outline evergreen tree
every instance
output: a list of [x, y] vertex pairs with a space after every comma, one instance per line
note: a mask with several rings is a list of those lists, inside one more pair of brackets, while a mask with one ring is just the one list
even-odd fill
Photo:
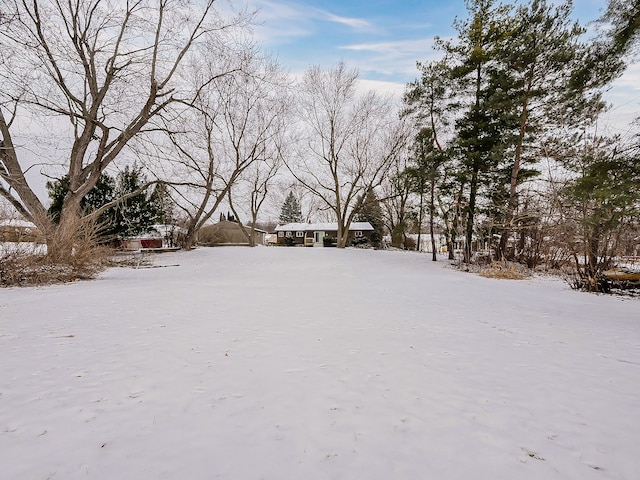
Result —
[[[132, 168], [128, 166], [118, 175], [117, 180], [107, 174], [103, 173], [96, 185], [82, 200], [81, 205], [84, 214], [88, 214], [120, 198], [126, 197], [101, 214], [98, 220], [100, 236], [105, 239], [116, 237], [122, 238], [137, 235], [148, 231], [154, 223], [170, 223], [172, 216], [172, 204], [165, 185], [158, 184], [151, 194], [147, 194], [143, 187], [147, 182], [141, 168], [134, 165]], [[47, 189], [52, 202], [48, 212], [56, 222], [59, 218], [64, 198], [70, 188], [67, 176], [53, 182], [47, 182]], [[127, 196], [139, 190], [138, 194]]]
[[[499, 62], [497, 68], [502, 79], [502, 88], [507, 94], [507, 102], [517, 118], [517, 128], [503, 140], [511, 146], [505, 150], [505, 168], [492, 192], [493, 223], [500, 225], [501, 235], [496, 254], [497, 258], [505, 258], [507, 242], [512, 231], [520, 228], [520, 223], [528, 218], [528, 212], [522, 211], [519, 204], [518, 189], [524, 182], [538, 175], [534, 167], [539, 157], [535, 141], [557, 126], [556, 119], [566, 117], [565, 112], [576, 109], [568, 107], [567, 102], [575, 104], [575, 95], [566, 96], [566, 92], [579, 51], [577, 39], [585, 30], [571, 20], [571, 3], [566, 3], [558, 6], [549, 4], [544, 0], [533, 0], [529, 4], [520, 6], [514, 14], [515, 28], [511, 31], [498, 52]], [[520, 210], [522, 219], [517, 215]]]
[[[113, 229], [114, 234], [121, 238], [133, 236], [146, 232], [154, 225], [163, 214], [157, 202], [152, 200], [144, 188], [147, 180], [141, 168], [134, 165], [131, 169], [128, 165], [118, 176], [116, 191], [117, 198], [129, 197], [117, 203], [115, 207]], [[134, 194], [137, 190], [139, 193]]]
[[173, 224], [175, 215], [174, 208], [174, 204], [165, 183], [158, 183], [153, 190], [149, 198], [150, 209], [156, 212], [156, 223], [167, 225], [169, 224]]
[[[84, 214], [90, 213], [115, 199], [115, 180], [106, 173], [102, 173], [97, 183], [82, 200], [80, 204], [81, 209]], [[63, 201], [69, 190], [69, 181], [67, 175], [57, 180], [47, 182], [46, 186], [51, 203], [48, 212], [50, 216], [55, 223], [59, 222]], [[100, 226], [99, 235], [103, 237], [108, 237], [111, 233], [111, 226], [113, 222], [113, 210], [111, 209], [102, 213], [97, 220]]]
[[459, 105], [463, 113], [456, 123], [457, 136], [456, 141], [456, 150], [461, 159], [462, 173], [469, 188], [466, 218], [464, 260], [468, 263], [471, 259], [472, 245], [478, 202], [491, 180], [490, 174], [497, 172], [502, 160], [505, 146], [504, 139], [508, 131], [513, 131], [516, 122], [513, 110], [507, 102], [508, 96], [503, 84], [504, 79], [497, 67], [497, 55], [513, 26], [508, 16], [511, 7], [500, 6], [494, 7], [494, 0], [468, 0], [467, 5], [470, 16], [468, 21], [454, 23], [459, 33], [458, 43], [443, 43], [442, 47], [456, 64], [452, 69], [451, 78], [459, 87], [462, 93], [461, 98], [470, 98], [469, 103]]
[[279, 220], [281, 224], [294, 223], [299, 223], [303, 221], [300, 205], [298, 201], [291, 191], [289, 193], [282, 206], [280, 215]]
[[569, 220], [569, 228], [566, 229], [565, 248], [574, 255], [575, 269], [581, 281], [579, 286], [591, 290], [600, 290], [602, 273], [611, 267], [615, 257], [620, 254], [620, 242], [626, 232], [635, 228], [637, 233], [637, 223], [640, 218], [640, 163], [637, 159], [638, 150], [637, 146], [626, 149], [618, 149], [620, 142], [618, 138], [606, 138], [595, 136], [576, 137], [563, 163], [566, 168], [575, 173], [575, 177], [567, 182], [558, 200], [561, 205], [564, 218]]
[[431, 128], [422, 128], [415, 138], [413, 149], [414, 165], [405, 171], [411, 180], [412, 190], [419, 195], [418, 222], [418, 250], [420, 247], [422, 226], [425, 208], [425, 195], [428, 195], [427, 208], [429, 215], [429, 228], [432, 250], [432, 260], [437, 261], [434, 231], [434, 225], [436, 213], [436, 186], [442, 175], [442, 169], [447, 159], [446, 153], [436, 147], [437, 138]]
[[[401, 248], [405, 245], [407, 236], [409, 213], [409, 202], [411, 194], [411, 181], [405, 169], [398, 170], [389, 177], [389, 190], [383, 204], [385, 208], [389, 231], [391, 236], [391, 245], [396, 248]], [[399, 164], [396, 168], [400, 168]]]
[[640, 7], [637, 0], [609, 0], [609, 4], [605, 12], [598, 22], [601, 29], [600, 35], [584, 53], [582, 61], [574, 73], [572, 80], [572, 87], [576, 90], [598, 88], [608, 84], [621, 75], [626, 69], [629, 55], [637, 55], [637, 47], [640, 36]]
[[361, 222], [369, 222], [374, 229], [371, 238], [371, 243], [374, 248], [379, 248], [381, 247], [384, 234], [384, 223], [382, 211], [379, 201], [373, 189], [369, 189], [364, 196], [360, 203], [361, 205], [357, 216], [356, 217], [356, 221]]
[[[408, 112], [416, 118], [416, 125], [420, 130], [416, 135], [413, 151], [414, 166], [405, 172], [410, 176], [413, 190], [420, 195], [418, 222], [421, 226], [424, 212], [424, 196], [429, 186], [429, 203], [430, 231], [433, 232], [433, 221], [437, 204], [444, 226], [444, 233], [449, 254], [452, 260], [454, 251], [453, 245], [457, 234], [457, 224], [460, 216], [461, 196], [465, 188], [465, 175], [459, 174], [462, 170], [455, 162], [456, 158], [441, 139], [446, 137], [446, 133], [451, 122], [452, 112], [458, 108], [457, 100], [458, 90], [452, 87], [452, 65], [445, 59], [438, 62], [432, 62], [425, 64], [417, 63], [421, 74], [421, 78], [409, 84], [404, 100]], [[433, 259], [437, 260], [435, 253], [435, 241], [432, 234]], [[420, 243], [420, 231], [417, 242]]]

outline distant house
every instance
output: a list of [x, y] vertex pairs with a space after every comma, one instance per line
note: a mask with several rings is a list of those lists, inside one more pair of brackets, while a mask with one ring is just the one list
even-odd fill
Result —
[[123, 239], [116, 242], [118, 248], [129, 251], [148, 250], [154, 250], [161, 251], [174, 250], [178, 249], [180, 236], [185, 234], [184, 229], [175, 225], [161, 224], [157, 224], [152, 226], [149, 231], [140, 235]]
[[[418, 240], [418, 234], [407, 234], [407, 238], [411, 238], [416, 246], [416, 249], [422, 252], [432, 253], [432, 249], [431, 238], [430, 233], [421, 233], [420, 238], [420, 243], [419, 247], [417, 246]], [[447, 247], [446, 238], [444, 234], [439, 232], [434, 232], [434, 239], [436, 247], [436, 252], [443, 253], [447, 251]]]
[[272, 245], [277, 245], [277, 238], [278, 238], [276, 233], [267, 233], [265, 236], [265, 245], [271, 246]]
[[[324, 245], [323, 238], [328, 237], [337, 238], [338, 227], [338, 223], [290, 223], [282, 225], [278, 225], [275, 229], [278, 245], [286, 245], [290, 244], [298, 246], [323, 247]], [[349, 231], [347, 245], [359, 238], [365, 238], [370, 239], [374, 229], [369, 222], [352, 222]]]
[[[250, 227], [240, 225], [234, 221], [223, 220], [215, 224], [202, 227], [198, 233], [198, 244], [205, 246], [248, 246], [249, 242], [246, 236], [252, 234]], [[267, 232], [259, 229], [255, 229], [254, 238], [256, 246], [265, 244], [265, 236]], [[247, 235], [242, 232], [243, 228]]]

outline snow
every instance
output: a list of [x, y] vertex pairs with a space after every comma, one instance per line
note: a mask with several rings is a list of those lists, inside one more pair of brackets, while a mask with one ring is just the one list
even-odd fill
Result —
[[386, 479], [640, 479], [640, 302], [571, 291], [563, 282], [542, 279], [511, 281], [489, 279], [445, 268], [446, 262], [431, 263], [429, 256], [406, 252], [261, 247], [202, 249], [157, 255], [156, 268], [113, 268], [94, 281], [46, 287], [0, 289], [0, 477], [10, 479]]
[[46, 244], [38, 244], [31, 242], [0, 242], [0, 260], [4, 256], [13, 254], [30, 255], [38, 255], [46, 253]]
[[28, 228], [37, 229], [36, 225], [33, 223], [25, 220], [19, 219], [0, 219], [0, 227], [9, 227]]

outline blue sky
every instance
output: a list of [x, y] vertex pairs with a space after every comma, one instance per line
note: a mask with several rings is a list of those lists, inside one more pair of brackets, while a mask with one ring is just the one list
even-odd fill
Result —
[[[452, 24], [456, 17], [466, 18], [464, 0], [249, 0], [250, 5], [260, 9], [256, 20], [260, 23], [255, 29], [256, 38], [266, 50], [274, 53], [282, 65], [294, 75], [299, 76], [311, 65], [332, 66], [342, 59], [348, 66], [358, 68], [363, 86], [387, 92], [402, 93], [405, 84], [417, 76], [416, 61], [427, 61], [440, 56], [432, 48], [434, 36], [449, 37], [455, 34]], [[624, 114], [630, 120], [640, 114], [640, 66], [634, 64], [609, 93], [608, 100], [618, 106], [613, 115], [617, 122]], [[574, 18], [584, 25], [598, 18], [607, 4], [606, 0], [574, 0]]]
[[[257, 20], [262, 24], [256, 30], [256, 36], [266, 49], [275, 53], [282, 64], [294, 74], [298, 74], [314, 63], [329, 66], [343, 59], [348, 65], [359, 68], [363, 80], [406, 83], [416, 76], [415, 61], [420, 60], [425, 61], [438, 55], [431, 48], [435, 36], [447, 37], [455, 34], [451, 24], [456, 17], [467, 17], [463, 0], [318, 0], [251, 0], [260, 9]], [[604, 0], [575, 0], [575, 15], [582, 23], [595, 19], [606, 4]]]

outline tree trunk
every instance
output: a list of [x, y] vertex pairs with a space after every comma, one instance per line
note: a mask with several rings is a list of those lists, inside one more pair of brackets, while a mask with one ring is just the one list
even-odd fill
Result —
[[509, 197], [505, 222], [504, 229], [501, 235], [498, 250], [496, 254], [498, 260], [506, 260], [505, 256], [508, 238], [511, 232], [515, 212], [518, 206], [517, 191], [518, 179], [522, 161], [522, 155], [525, 137], [527, 132], [528, 118], [528, 109], [532, 86], [534, 72], [530, 69], [528, 76], [519, 124], [519, 131], [515, 151], [514, 163], [511, 170]]
[[437, 257], [436, 250], [434, 234], [434, 212], [435, 204], [434, 206], [435, 198], [435, 180], [432, 179], [431, 183], [430, 194], [430, 209], [429, 216], [430, 232], [432, 251], [432, 261], [437, 261]]
[[416, 247], [418, 252], [422, 251], [421, 250], [421, 233], [423, 220], [424, 208], [423, 192], [424, 190], [423, 185], [421, 185], [420, 202], [419, 207], [418, 226], [417, 247]]
[[472, 246], [476, 201], [478, 177], [478, 170], [474, 165], [470, 187], [470, 195], [469, 200], [467, 220], [465, 241], [464, 260], [465, 263], [470, 263], [472, 254]]
[[254, 215], [252, 219], [250, 227], [250, 231], [249, 246], [251, 247], [255, 247], [256, 245], [255, 239], [256, 235], [255, 236], [257, 217]]
[[337, 244], [337, 248], [345, 248], [348, 240], [348, 230], [342, 232], [338, 232]]
[[598, 227], [595, 227], [589, 236], [586, 243], [588, 248], [587, 255], [587, 264], [588, 274], [590, 279], [596, 280], [599, 273], [599, 267], [598, 263], [599, 257], [598, 252], [599, 254], [600, 236], [600, 232]]
[[196, 238], [197, 232], [196, 226], [193, 222], [187, 227], [187, 231], [182, 239], [181, 244], [182, 249], [187, 250], [191, 250], [194, 246]]
[[59, 223], [56, 225], [50, 222], [44, 233], [47, 250], [47, 259], [53, 263], [69, 263], [72, 257], [75, 242], [78, 240], [78, 234], [81, 230], [81, 226], [82, 220], [80, 214], [79, 200], [67, 197], [64, 202], [60, 214]]

